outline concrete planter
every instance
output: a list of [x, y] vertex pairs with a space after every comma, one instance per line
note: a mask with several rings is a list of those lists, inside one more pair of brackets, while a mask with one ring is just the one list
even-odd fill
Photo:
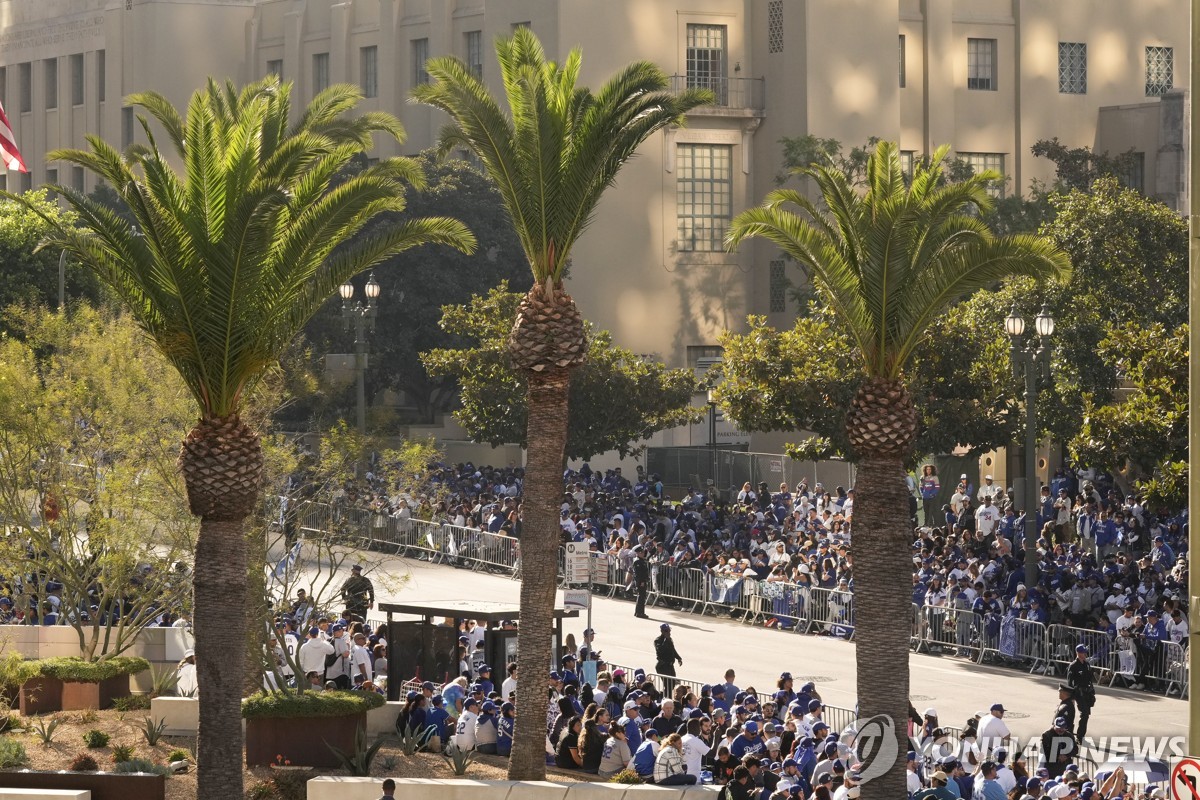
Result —
[[347, 753], [354, 753], [356, 732], [359, 726], [366, 727], [366, 712], [346, 716], [293, 718], [255, 718], [246, 720], [246, 762], [248, 766], [265, 766], [275, 763], [277, 755], [281, 755], [294, 766], [333, 768], [341, 766], [329, 746], [336, 747]]
[[0, 772], [0, 788], [30, 789], [39, 791], [54, 790], [90, 790], [92, 800], [165, 800], [165, 776], [146, 774], [121, 774], [98, 772], [51, 772], [17, 771], [13, 772]]
[[62, 710], [63, 682], [55, 678], [37, 677], [27, 681], [21, 685], [19, 696], [19, 709], [22, 716], [27, 716], [55, 712]]

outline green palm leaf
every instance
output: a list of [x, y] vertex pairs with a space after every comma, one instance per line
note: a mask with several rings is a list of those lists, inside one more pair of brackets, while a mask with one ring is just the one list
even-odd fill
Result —
[[750, 237], [765, 237], [804, 267], [821, 298], [842, 318], [855, 341], [866, 375], [891, 380], [898, 379], [935, 318], [959, 299], [1010, 276], [1021, 275], [1041, 279], [1064, 279], [1071, 269], [1066, 255], [1044, 238], [1033, 236], [993, 237], [978, 215], [992, 206], [987, 187], [1001, 176], [987, 171], [955, 184], [947, 183], [942, 168], [947, 148], [936, 150], [928, 166], [919, 166], [906, 186], [895, 143], [881, 142], [868, 160], [866, 191], [857, 191], [847, 176], [835, 168], [816, 166], [799, 171], [814, 180], [823, 203], [818, 205], [792, 189], [770, 192], [762, 206], [742, 212], [734, 220], [726, 239], [731, 250]]

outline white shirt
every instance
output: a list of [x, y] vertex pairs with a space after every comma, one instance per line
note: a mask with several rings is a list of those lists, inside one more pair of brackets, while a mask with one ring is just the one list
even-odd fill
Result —
[[1017, 780], [1013, 771], [1007, 766], [998, 767], [996, 779], [1004, 790], [1006, 795], [1017, 785]]
[[986, 536], [991, 535], [995, 528], [999, 520], [1000, 516], [999, 512], [994, 505], [982, 505], [975, 511], [977, 530], [981, 532]]
[[178, 668], [178, 676], [177, 691], [180, 696], [196, 696], [198, 693], [198, 682], [195, 664], [185, 663]]
[[1003, 719], [990, 713], [981, 719], [978, 728], [978, 745], [981, 752], [989, 753], [1001, 744], [1003, 740], [1011, 736], [1011, 733]]
[[310, 672], [316, 672], [323, 675], [325, 666], [325, 657], [334, 653], [333, 645], [318, 636], [307, 640], [299, 649], [298, 655], [301, 671], [305, 675]]
[[916, 772], [908, 769], [906, 777], [907, 785], [907, 790], [910, 795], [914, 794], [922, 790], [922, 781]]
[[372, 665], [369, 652], [366, 647], [355, 644], [352, 649], [351, 658], [352, 665], [351, 670], [351, 675], [352, 681], [357, 676], [361, 674], [365, 676], [365, 680], [372, 680], [373, 676]]
[[470, 711], [464, 710], [458, 719], [454, 740], [455, 745], [462, 750], [474, 750], [476, 745], [476, 739], [475, 724], [478, 718], [477, 714]]
[[510, 677], [503, 680], [501, 692], [503, 700], [507, 701], [511, 693], [515, 692], [517, 687], [517, 682], [515, 678]]
[[1166, 630], [1171, 640], [1178, 644], [1183, 644], [1189, 634], [1189, 629], [1186, 617], [1181, 616], [1179, 622], [1175, 622], [1173, 618], [1168, 618], [1165, 624]]
[[702, 769], [702, 759], [711, 749], [702, 739], [691, 734], [685, 734], [682, 738], [683, 758], [688, 774], [698, 778]]

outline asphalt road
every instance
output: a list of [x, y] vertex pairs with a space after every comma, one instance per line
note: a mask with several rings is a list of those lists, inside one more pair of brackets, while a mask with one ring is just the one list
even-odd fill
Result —
[[[684, 664], [678, 668], [679, 677], [701, 683], [718, 683], [727, 668], [735, 668], [739, 687], [773, 688], [781, 670], [791, 671], [798, 681], [813, 680], [826, 703], [851, 708], [855, 705], [855, 645], [830, 638], [782, 632], [719, 617], [694, 615], [655, 607], [648, 608], [649, 619], [634, 619], [632, 602], [598, 597], [593, 600], [592, 623], [597, 632], [595, 644], [605, 658], [619, 664], [653, 668], [653, 641], [662, 622], [669, 622]], [[1010, 710], [1006, 717], [1013, 734], [1022, 738], [1039, 735], [1048, 728], [1057, 699], [1056, 679], [998, 667], [982, 666], [952, 657], [910, 654], [911, 698], [918, 711], [934, 706], [942, 723], [960, 727], [970, 715], [1000, 701]], [[506, 577], [371, 553], [365, 555], [377, 567], [372, 572], [379, 602], [460, 599], [518, 602], [519, 583]], [[1089, 737], [1142, 736], [1187, 736], [1188, 702], [1138, 691], [1100, 687], [1089, 727]], [[580, 641], [586, 618], [567, 620], [566, 630]]]

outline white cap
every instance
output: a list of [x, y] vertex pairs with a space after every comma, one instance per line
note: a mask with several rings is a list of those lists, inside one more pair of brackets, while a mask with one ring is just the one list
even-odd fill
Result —
[[930, 717], [937, 717], [937, 710], [933, 707], [929, 707], [923, 712], [923, 716]]
[[968, 478], [967, 474], [965, 473], [964, 473], [960, 475], [960, 480], [964, 480]]
[[1072, 790], [1071, 787], [1065, 784], [1058, 784], [1051, 789], [1049, 795], [1052, 798], [1065, 798], [1072, 794]]
[[184, 651], [183, 656], [184, 658], [193, 657], [195, 656], [195, 650], [189, 648]]
[[986, 480], [990, 481], [993, 480], [993, 476], [989, 474], [987, 475], [985, 475], [985, 480]]

